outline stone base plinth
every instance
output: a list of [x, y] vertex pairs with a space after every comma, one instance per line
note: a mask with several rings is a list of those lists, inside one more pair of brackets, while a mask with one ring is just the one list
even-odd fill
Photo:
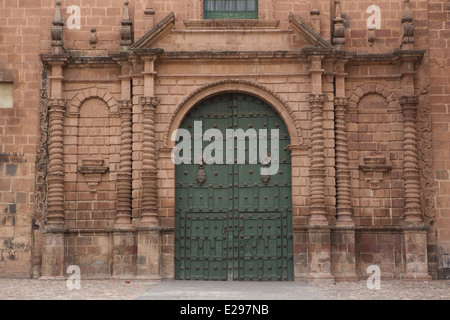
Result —
[[43, 236], [42, 266], [42, 270], [41, 279], [65, 279], [65, 254], [64, 250], [65, 246], [65, 239], [64, 230], [56, 231], [55, 229], [54, 231], [46, 233]]
[[113, 237], [113, 264], [112, 277], [115, 279], [120, 279], [132, 277], [135, 277], [136, 273], [136, 257], [137, 251], [136, 236], [134, 231], [118, 230], [114, 230]]
[[161, 264], [161, 243], [160, 228], [139, 228], [137, 238], [138, 249], [137, 256], [137, 278], [141, 279], [145, 279], [155, 281], [161, 281], [161, 274], [160, 270]]

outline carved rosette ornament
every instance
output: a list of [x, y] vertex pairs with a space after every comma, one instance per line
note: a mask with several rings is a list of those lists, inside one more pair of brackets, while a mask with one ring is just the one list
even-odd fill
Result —
[[418, 140], [417, 123], [418, 102], [419, 104], [418, 96], [412, 95], [410, 96], [402, 96], [399, 98], [399, 102], [402, 107], [402, 111], [404, 120], [404, 173], [405, 195], [405, 223], [418, 223], [423, 222], [421, 203], [420, 186], [420, 173], [418, 149]]
[[160, 102], [160, 100], [156, 97], [142, 97], [140, 103], [142, 107], [144, 118], [143, 123], [144, 135], [143, 142], [144, 154], [142, 178], [143, 192], [143, 204], [140, 223], [139, 224], [140, 227], [159, 227], [157, 200], [157, 159], [156, 146], [155, 121], [156, 109]]
[[62, 227], [64, 223], [64, 169], [63, 154], [64, 150], [63, 145], [63, 123], [66, 103], [64, 99], [49, 99], [48, 103], [49, 107], [49, 171], [47, 176], [48, 190], [48, 204], [47, 225], [57, 227]]
[[121, 122], [121, 136], [120, 159], [120, 163], [119, 172], [117, 176], [117, 193], [118, 191], [117, 214], [115, 223], [115, 227], [131, 227], [132, 209], [132, 100], [124, 100], [119, 102], [119, 107]]
[[325, 204], [325, 168], [324, 145], [323, 114], [323, 107], [327, 97], [323, 94], [312, 94], [308, 96], [308, 100], [311, 105], [312, 121], [312, 125], [311, 144], [312, 148], [310, 174], [310, 190], [311, 204], [310, 221], [319, 224], [323, 224], [328, 222], [326, 215]]
[[336, 172], [337, 194], [336, 193], [337, 201], [337, 223], [353, 223], [351, 203], [351, 191], [349, 162], [347, 133], [346, 126], [346, 118], [348, 103], [348, 98], [340, 97], [335, 98], [335, 112], [336, 156]]

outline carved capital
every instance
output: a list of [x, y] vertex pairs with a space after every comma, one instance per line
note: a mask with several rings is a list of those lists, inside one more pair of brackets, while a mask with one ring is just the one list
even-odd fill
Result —
[[132, 113], [132, 109], [133, 105], [131, 100], [122, 100], [118, 102], [119, 111], [121, 116], [127, 115], [131, 115]]
[[65, 99], [57, 98], [50, 98], [49, 100], [48, 98], [48, 103], [49, 111], [64, 111], [66, 106], [66, 101]]
[[348, 107], [349, 103], [349, 99], [346, 97], [336, 97], [334, 102], [335, 104], [335, 106], [346, 107]]
[[403, 96], [399, 97], [399, 102], [402, 108], [402, 112], [404, 117], [404, 121], [407, 122], [415, 122], [418, 110], [419, 100], [418, 96], [414, 95], [411, 95], [407, 96]]
[[398, 100], [400, 104], [402, 107], [408, 105], [413, 105], [417, 106], [419, 103], [419, 96], [415, 95], [403, 95], [405, 96], [400, 96]]
[[308, 101], [314, 109], [314, 107], [322, 107], [326, 101], [326, 95], [324, 94], [311, 94], [309, 95], [308, 96]]
[[160, 103], [160, 99], [157, 97], [141, 97], [140, 100], [140, 105], [144, 108], [150, 108], [148, 107], [156, 108]]

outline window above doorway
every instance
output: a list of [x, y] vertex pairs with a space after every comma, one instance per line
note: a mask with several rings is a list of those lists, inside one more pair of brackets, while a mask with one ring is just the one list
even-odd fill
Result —
[[258, 0], [204, 0], [204, 19], [258, 19]]

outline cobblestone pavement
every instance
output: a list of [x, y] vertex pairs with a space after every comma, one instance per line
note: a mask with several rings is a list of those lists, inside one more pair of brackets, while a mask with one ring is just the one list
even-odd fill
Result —
[[366, 281], [362, 281], [353, 283], [340, 283], [321, 286], [319, 288], [322, 293], [330, 300], [450, 300], [450, 281], [446, 280], [438, 281], [419, 282], [413, 283], [414, 282], [397, 281], [393, 280], [387, 281], [382, 280], [380, 286], [380, 290], [369, 290], [367, 287]]
[[[132, 281], [128, 283], [123, 280], [81, 280], [81, 290], [68, 290], [64, 281], [24, 280], [0, 279], [0, 300], [133, 300], [143, 296], [157, 284], [153, 282], [137, 281]], [[311, 286], [311, 290], [315, 290], [330, 300], [412, 300], [450, 300], [450, 281], [434, 281], [414, 283], [399, 281], [381, 281], [381, 290], [368, 290], [365, 281], [353, 283], [342, 283]]]

